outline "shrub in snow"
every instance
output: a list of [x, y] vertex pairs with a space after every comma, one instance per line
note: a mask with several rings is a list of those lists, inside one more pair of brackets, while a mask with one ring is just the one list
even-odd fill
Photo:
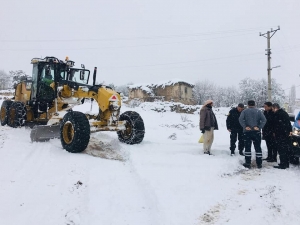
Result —
[[177, 138], [177, 137], [176, 133], [173, 133], [173, 134], [168, 137], [168, 138], [172, 140], [176, 140]]
[[181, 114], [181, 118], [182, 122], [191, 122], [191, 120], [189, 120], [188, 116], [185, 114]]
[[134, 108], [140, 106], [142, 102], [138, 99], [132, 99], [134, 100], [130, 100], [128, 103], [128, 105], [130, 108]]

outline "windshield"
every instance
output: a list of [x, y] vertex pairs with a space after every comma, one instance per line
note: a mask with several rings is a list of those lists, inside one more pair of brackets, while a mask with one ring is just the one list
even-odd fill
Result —
[[36, 97], [37, 89], [38, 72], [38, 66], [37, 64], [33, 64], [32, 77], [32, 85], [31, 100], [32, 100]]
[[70, 69], [70, 71], [68, 79], [69, 80], [73, 81], [77, 83], [87, 84], [88, 82], [90, 72], [89, 70], [77, 69]]
[[46, 65], [45, 65], [42, 70], [41, 75], [41, 80], [48, 80], [53, 81], [54, 79], [54, 66]]

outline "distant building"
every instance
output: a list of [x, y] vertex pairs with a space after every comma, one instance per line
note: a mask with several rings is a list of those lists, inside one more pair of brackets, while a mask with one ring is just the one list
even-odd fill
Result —
[[177, 80], [172, 80], [165, 82], [161, 82], [154, 84], [138, 84], [129, 86], [129, 100], [134, 99], [139, 99], [145, 102], [152, 102], [158, 100], [165, 101], [169, 101], [180, 102], [184, 104], [193, 104], [195, 103], [192, 98], [192, 90], [194, 85], [182, 80], [176, 79]]
[[295, 108], [300, 108], [300, 99], [298, 98], [296, 98], [295, 101]]

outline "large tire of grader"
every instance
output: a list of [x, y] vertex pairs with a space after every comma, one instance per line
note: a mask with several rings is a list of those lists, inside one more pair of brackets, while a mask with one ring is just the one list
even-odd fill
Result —
[[0, 122], [2, 126], [5, 126], [7, 124], [9, 115], [9, 109], [11, 105], [13, 102], [9, 100], [5, 100], [5, 102], [4, 100], [1, 106], [0, 117]]
[[89, 142], [90, 138], [90, 125], [88, 120], [85, 114], [81, 112], [73, 111], [66, 113], [62, 121], [60, 124], [60, 135], [61, 143], [64, 149], [69, 152], [73, 153], [77, 153], [81, 152], [85, 150]]
[[24, 126], [27, 118], [27, 110], [25, 104], [21, 102], [15, 101], [9, 106], [8, 119], [7, 124], [12, 127], [15, 128]]
[[126, 130], [117, 132], [118, 136], [118, 139], [122, 142], [128, 144], [138, 144], [142, 141], [144, 137], [145, 129], [143, 120], [140, 115], [136, 112], [132, 111], [127, 111], [120, 115], [119, 121], [126, 121]]

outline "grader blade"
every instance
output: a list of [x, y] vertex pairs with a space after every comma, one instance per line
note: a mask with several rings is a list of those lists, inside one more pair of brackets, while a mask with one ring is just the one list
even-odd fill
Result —
[[37, 125], [32, 128], [30, 136], [32, 142], [40, 142], [49, 141], [50, 139], [59, 138], [60, 138], [60, 125]]

